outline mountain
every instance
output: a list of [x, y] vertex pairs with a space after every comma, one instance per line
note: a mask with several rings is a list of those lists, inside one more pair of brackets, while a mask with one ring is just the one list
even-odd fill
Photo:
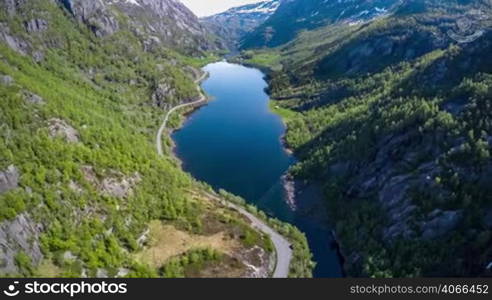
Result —
[[[492, 137], [492, 65], [489, 58], [492, 48], [491, 19], [492, 3], [485, 1], [456, 1], [415, 0], [404, 2], [385, 17], [357, 24], [327, 21], [325, 25], [301, 32], [290, 41], [275, 48], [251, 49], [242, 53], [240, 62], [259, 65], [268, 71], [271, 98], [276, 100], [274, 110], [283, 115], [288, 127], [285, 140], [300, 161], [290, 171], [300, 182], [318, 183], [323, 186], [331, 218], [345, 261], [345, 271], [352, 276], [398, 277], [429, 276], [490, 276], [492, 256]], [[300, 5], [307, 1], [290, 1], [290, 6]]]
[[230, 49], [236, 49], [241, 39], [247, 34], [253, 31], [273, 14], [277, 9], [280, 4], [281, 0], [269, 0], [232, 8], [225, 12], [208, 17], [202, 18], [201, 22], [225, 42], [227, 43]]
[[[267, 277], [274, 258], [270, 238], [256, 229], [240, 213], [216, 200], [231, 199], [240, 204], [240, 199], [225, 193], [217, 193], [183, 172], [173, 156], [169, 136], [165, 136], [164, 158], [156, 153], [155, 136], [167, 111], [179, 104], [193, 101], [201, 96], [194, 82], [203, 75], [200, 66], [217, 59], [212, 50], [219, 48], [195, 16], [179, 2], [172, 0], [105, 1], [97, 0], [0, 0], [0, 157], [0, 276], [49, 277]], [[270, 225], [285, 233], [296, 247], [291, 276], [309, 276], [311, 267], [310, 256], [306, 240], [298, 230], [288, 224], [274, 223]], [[172, 118], [170, 127], [178, 125], [180, 119], [177, 115]]]
[[300, 32], [304, 30], [310, 30], [338, 22], [355, 23], [365, 22], [388, 14], [396, 7], [401, 4], [401, 0], [306, 0], [302, 1], [292, 0], [281, 1], [280, 6], [272, 16], [265, 22], [252, 32], [246, 35], [241, 43], [242, 48], [250, 48], [267, 46], [274, 47], [285, 43], [293, 39]]

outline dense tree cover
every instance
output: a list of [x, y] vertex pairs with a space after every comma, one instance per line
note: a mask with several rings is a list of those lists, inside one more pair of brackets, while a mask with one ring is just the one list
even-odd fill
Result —
[[[139, 134], [140, 129], [155, 128], [155, 121], [142, 114], [124, 114], [125, 103], [114, 98], [112, 93], [104, 89], [95, 89], [91, 83], [72, 81], [72, 77], [59, 77], [46, 69], [33, 65], [25, 58], [21, 58], [2, 46], [2, 55], [5, 60], [0, 63], [0, 71], [15, 78], [16, 85], [8, 88], [1, 87], [2, 101], [0, 105], [2, 123], [5, 130], [1, 132], [6, 136], [0, 143], [2, 168], [11, 164], [19, 168], [21, 175], [20, 187], [1, 196], [1, 215], [3, 219], [12, 219], [19, 213], [26, 210], [31, 212], [38, 221], [44, 222], [48, 221], [47, 232], [40, 237], [45, 255], [69, 251], [81, 258], [86, 268], [93, 270], [100, 267], [119, 267], [129, 259], [122, 249], [126, 248], [136, 250], [138, 236], [145, 230], [146, 222], [153, 219], [175, 220], [180, 219], [192, 222], [198, 205], [188, 201], [183, 189], [191, 186], [192, 181], [176, 167], [173, 161], [159, 159], [155, 153], [150, 136]], [[123, 202], [119, 199], [101, 194], [99, 190], [85, 179], [81, 167], [86, 165], [95, 167], [96, 172], [102, 176], [106, 170], [116, 170], [129, 175], [137, 171], [143, 178], [131, 197]], [[81, 137], [80, 143], [70, 144], [60, 138], [56, 139], [49, 137], [46, 120], [51, 117], [62, 118], [78, 129]], [[47, 102], [43, 105], [27, 103], [22, 94], [25, 88], [41, 96]], [[70, 182], [76, 182], [83, 189], [80, 193], [70, 188]], [[112, 235], [104, 234], [110, 227]], [[58, 65], [57, 70], [63, 70], [64, 65]]]
[[[475, 276], [483, 274], [492, 254], [492, 237], [490, 225], [485, 223], [485, 216], [492, 206], [491, 179], [491, 136], [492, 66], [489, 58], [492, 51], [492, 37], [489, 31], [475, 43], [456, 45], [445, 34], [451, 19], [447, 10], [432, 10], [418, 15], [412, 14], [383, 19], [359, 26], [331, 26], [302, 34], [292, 43], [271, 51], [275, 60], [264, 60], [269, 50], [258, 51], [259, 59], [252, 50], [241, 57], [247, 62], [262, 63], [269, 68], [270, 92], [284, 112], [288, 109], [286, 141], [301, 161], [290, 170], [295, 176], [323, 181], [330, 214], [346, 258], [346, 269], [350, 275], [383, 277], [400, 276]], [[407, 201], [396, 205], [415, 206], [405, 224], [410, 235], [401, 234], [391, 238], [386, 234], [395, 222], [383, 194], [385, 185], [374, 185], [380, 178], [401, 180]], [[423, 229], [437, 211], [457, 212], [463, 215], [455, 228], [436, 238], [423, 238]], [[390, 197], [397, 197], [396, 191]]]
[[[304, 278], [311, 277], [315, 264], [312, 260], [312, 253], [310, 252], [308, 243], [305, 235], [294, 226], [290, 224], [282, 222], [280, 220], [268, 217], [265, 213], [254, 206], [250, 204], [246, 204], [245, 200], [240, 197], [231, 194], [223, 190], [219, 190], [221, 196], [233, 203], [240, 205], [244, 205], [248, 211], [266, 222], [279, 233], [286, 237], [292, 244], [293, 252], [293, 258], [290, 266], [289, 277], [296, 278]], [[270, 252], [274, 250], [270, 240], [266, 240], [268, 244], [264, 245], [264, 249], [270, 249]]]

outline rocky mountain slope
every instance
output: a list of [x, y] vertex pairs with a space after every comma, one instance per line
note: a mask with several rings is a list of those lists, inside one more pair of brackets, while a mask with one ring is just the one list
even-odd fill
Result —
[[269, 0], [232, 8], [225, 12], [208, 17], [202, 18], [201, 22], [225, 42], [230, 49], [237, 49], [238, 46], [243, 37], [254, 30], [268, 19], [277, 9], [280, 4], [281, 0]]
[[[79, 277], [242, 277], [267, 276], [273, 263], [272, 248], [269, 238], [255, 229], [236, 211], [210, 198], [214, 193], [185, 174], [172, 157], [169, 140], [165, 138], [165, 158], [158, 156], [155, 150], [154, 138], [166, 110], [178, 104], [195, 100], [199, 95], [194, 82], [200, 74], [199, 67], [214, 57], [209, 51], [217, 48], [197, 19], [176, 0], [103, 1], [99, 0], [0, 0], [0, 146], [0, 276]], [[290, 232], [297, 232], [298, 249], [303, 251], [302, 265], [309, 266], [309, 252], [301, 234], [288, 225]], [[298, 276], [309, 276], [309, 268], [298, 268]]]
[[352, 276], [490, 276], [492, 256], [492, 194], [490, 189], [492, 185], [491, 136], [492, 66], [489, 60], [492, 44], [490, 16], [492, 7], [488, 1], [452, 1], [415, 0], [403, 2], [391, 15], [362, 24], [335, 23], [302, 33], [292, 41], [277, 48], [243, 52], [243, 61], [268, 66], [272, 98], [278, 99], [278, 112], [285, 117], [288, 125], [286, 141], [295, 151], [300, 161], [291, 171], [297, 178], [323, 182], [330, 214], [344, 254], [346, 271]]

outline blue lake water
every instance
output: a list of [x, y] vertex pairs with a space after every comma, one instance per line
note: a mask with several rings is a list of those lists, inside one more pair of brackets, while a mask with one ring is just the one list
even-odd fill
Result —
[[306, 234], [317, 265], [314, 276], [319, 277], [337, 277], [341, 275], [339, 260], [333, 247], [329, 228], [317, 221], [308, 214], [303, 214], [291, 209], [285, 199], [285, 192], [280, 178], [295, 161], [295, 158], [286, 152], [281, 142], [281, 138], [285, 131], [285, 127], [280, 117], [270, 112], [268, 103], [269, 98], [264, 90], [267, 86], [263, 73], [259, 70], [225, 62], [209, 64], [203, 69], [211, 75], [202, 85], [203, 89], [213, 99], [210, 103], [191, 114], [181, 129], [173, 134], [173, 139], [176, 145], [176, 154], [182, 160], [184, 169], [199, 180], [206, 182], [217, 189], [221, 188], [240, 196], [259, 207], [270, 215], [295, 225]]

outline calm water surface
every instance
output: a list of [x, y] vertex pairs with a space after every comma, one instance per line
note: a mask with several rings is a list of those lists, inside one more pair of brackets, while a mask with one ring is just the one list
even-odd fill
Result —
[[181, 129], [172, 135], [176, 145], [176, 154], [183, 162], [183, 167], [196, 178], [209, 184], [217, 189], [221, 188], [238, 195], [275, 217], [298, 226], [306, 234], [317, 265], [314, 276], [319, 277], [337, 277], [341, 275], [340, 266], [335, 250], [331, 247], [332, 241], [329, 229], [320, 224], [308, 215], [292, 210], [285, 201], [285, 192], [281, 183], [281, 177], [296, 159], [287, 153], [281, 143], [281, 137], [286, 130], [280, 118], [269, 110], [268, 104], [269, 98], [264, 90], [267, 86], [263, 73], [258, 70], [224, 62], [209, 64], [203, 69], [210, 73], [210, 77], [201, 86], [214, 101], [194, 112]]

